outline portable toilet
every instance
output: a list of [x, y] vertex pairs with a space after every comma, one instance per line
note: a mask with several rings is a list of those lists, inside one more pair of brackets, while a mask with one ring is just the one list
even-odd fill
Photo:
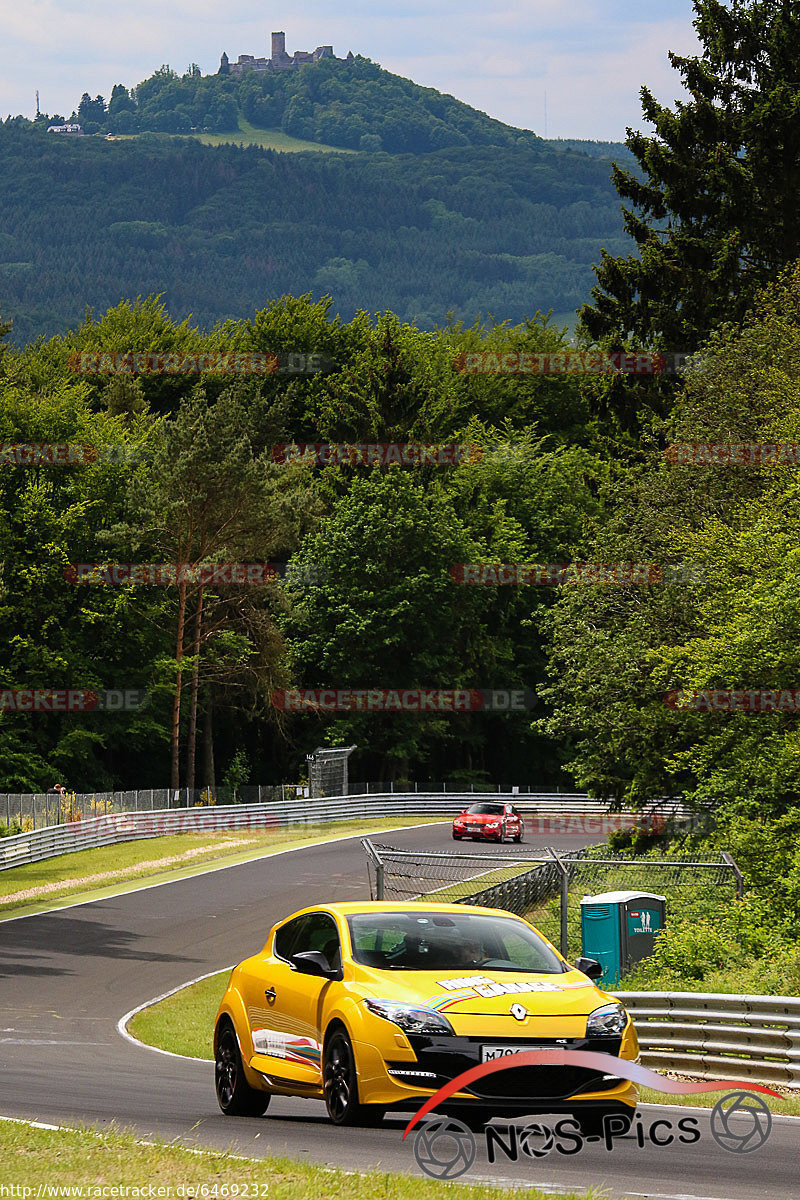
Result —
[[603, 975], [599, 982], [604, 986], [616, 986], [624, 975], [637, 963], [652, 953], [656, 936], [665, 924], [666, 898], [662, 895], [630, 891], [617, 891], [584, 897], [581, 902], [582, 956], [597, 960], [603, 968]]

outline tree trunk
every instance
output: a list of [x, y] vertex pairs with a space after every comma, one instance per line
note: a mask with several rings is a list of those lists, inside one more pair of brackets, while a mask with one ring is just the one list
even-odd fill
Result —
[[204, 723], [204, 737], [203, 741], [204, 755], [204, 768], [203, 772], [204, 786], [210, 790], [213, 796], [215, 789], [215, 771], [213, 733], [213, 690], [209, 685], [206, 691], [206, 699]]
[[[177, 793], [179, 786], [179, 756], [182, 677], [179, 669], [177, 673], [175, 695], [173, 705], [171, 745], [171, 789]], [[179, 668], [183, 658], [183, 645], [186, 605], [186, 594], [187, 584], [183, 579], [179, 585], [179, 599], [178, 622], [176, 641], [176, 662]]]
[[204, 592], [204, 588], [200, 585], [198, 592], [193, 645], [194, 664], [193, 668], [191, 690], [190, 717], [188, 736], [187, 769], [187, 785], [190, 797], [194, 789], [195, 782], [196, 741], [199, 680], [199, 659], [201, 639]]

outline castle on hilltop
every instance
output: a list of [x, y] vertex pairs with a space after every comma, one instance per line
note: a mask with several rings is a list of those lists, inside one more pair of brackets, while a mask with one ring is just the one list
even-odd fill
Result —
[[[230, 63], [226, 53], [222, 54], [220, 64], [220, 74], [242, 75], [246, 71], [278, 71], [295, 69], [323, 58], [335, 58], [332, 45], [318, 46], [313, 52], [297, 51], [292, 55], [287, 54], [285, 46], [285, 32], [280, 31], [271, 33], [271, 58], [240, 54], [236, 63]], [[353, 56], [350, 51], [346, 60], [352, 60]]]

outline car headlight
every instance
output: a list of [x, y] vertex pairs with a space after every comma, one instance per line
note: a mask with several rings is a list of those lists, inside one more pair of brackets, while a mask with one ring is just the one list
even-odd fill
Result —
[[617, 1002], [600, 1006], [590, 1014], [587, 1020], [587, 1036], [617, 1036], [621, 1035], [627, 1023], [628, 1015], [621, 1003]]
[[449, 1022], [439, 1012], [423, 1007], [396, 1003], [389, 1000], [381, 1000], [365, 999], [365, 1005], [371, 1013], [397, 1025], [407, 1033], [420, 1034], [441, 1034], [453, 1035], [454, 1031]]

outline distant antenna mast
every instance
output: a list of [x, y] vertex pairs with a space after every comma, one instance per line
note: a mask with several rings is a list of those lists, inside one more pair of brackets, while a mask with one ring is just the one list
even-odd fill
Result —
[[547, 94], [545, 89], [544, 96], [544, 136], [547, 140]]
[[39, 94], [38, 88], [36, 90], [36, 118], [38, 119], [40, 115]]

